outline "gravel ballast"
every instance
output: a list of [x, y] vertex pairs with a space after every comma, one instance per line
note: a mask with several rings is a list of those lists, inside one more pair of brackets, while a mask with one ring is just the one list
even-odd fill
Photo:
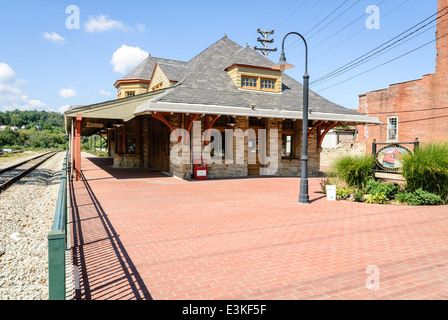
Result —
[[16, 183], [0, 193], [0, 300], [48, 300], [48, 243], [47, 236], [52, 227], [58, 194], [63, 160], [65, 153], [60, 152]]

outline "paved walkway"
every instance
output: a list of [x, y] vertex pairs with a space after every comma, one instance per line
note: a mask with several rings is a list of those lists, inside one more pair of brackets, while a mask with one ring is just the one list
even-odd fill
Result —
[[297, 203], [300, 178], [260, 178], [188, 182], [144, 169], [113, 169], [110, 160], [83, 155], [82, 164], [84, 181], [74, 183], [71, 192], [74, 202], [72, 231], [73, 263], [80, 268], [81, 290], [76, 290], [76, 299], [266, 299], [448, 299], [448, 207], [418, 207], [373, 205], [345, 202], [328, 202], [319, 189], [319, 179], [310, 179], [310, 195], [313, 203], [304, 206]]

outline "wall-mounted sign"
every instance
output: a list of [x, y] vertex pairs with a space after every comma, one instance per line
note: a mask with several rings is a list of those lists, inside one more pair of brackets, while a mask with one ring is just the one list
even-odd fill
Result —
[[87, 122], [86, 125], [86, 127], [91, 128], [103, 128], [104, 126], [104, 124], [100, 123]]
[[390, 172], [401, 172], [401, 167], [403, 166], [402, 159], [404, 155], [412, 154], [412, 151], [408, 148], [404, 146], [396, 144], [391, 144], [393, 145], [388, 145], [379, 150], [376, 154], [376, 162], [380, 168]]

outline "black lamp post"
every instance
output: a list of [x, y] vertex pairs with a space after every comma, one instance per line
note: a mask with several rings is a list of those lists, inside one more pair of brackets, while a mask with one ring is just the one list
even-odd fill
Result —
[[285, 40], [289, 35], [294, 34], [299, 36], [303, 41], [305, 45], [305, 72], [303, 78], [303, 112], [302, 135], [302, 147], [301, 170], [301, 179], [299, 201], [300, 204], [309, 204], [308, 181], [308, 130], [309, 91], [309, 77], [307, 68], [308, 66], [308, 49], [307, 42], [301, 34], [294, 32], [289, 32], [284, 38], [282, 44], [282, 49], [279, 63], [271, 67], [273, 69], [283, 71], [287, 70], [295, 67], [286, 61], [284, 49]]

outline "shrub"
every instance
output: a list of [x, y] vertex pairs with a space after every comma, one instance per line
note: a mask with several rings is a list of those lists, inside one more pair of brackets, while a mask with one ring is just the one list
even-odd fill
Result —
[[421, 147], [412, 154], [406, 155], [402, 158], [403, 165], [402, 170], [407, 183], [407, 188], [412, 192], [421, 189], [440, 196], [445, 202], [448, 198], [448, 143], [432, 143]]
[[334, 164], [334, 171], [336, 172], [337, 176], [344, 180], [350, 187], [356, 187], [361, 190], [365, 185], [367, 181], [372, 175], [375, 162], [373, 157], [369, 155], [363, 155], [361, 156], [343, 156], [337, 159]]
[[340, 187], [342, 188], [337, 188], [336, 192], [336, 196], [337, 200], [345, 200], [351, 196], [355, 191], [355, 189], [351, 187]]
[[400, 192], [400, 187], [401, 186], [396, 183], [382, 183], [373, 179], [371, 179], [367, 181], [366, 186], [366, 192], [371, 195], [373, 196], [377, 194], [384, 194], [388, 199], [392, 199], [394, 198], [396, 194]]
[[442, 198], [438, 195], [425, 191], [421, 189], [417, 189], [416, 191], [408, 193], [400, 193], [396, 195], [397, 200], [401, 203], [406, 203], [410, 205], [416, 206], [431, 205], [438, 205], [442, 203]]
[[366, 201], [367, 203], [372, 204], [387, 204], [388, 199], [386, 195], [383, 193], [378, 193], [374, 195], [371, 195]]
[[350, 201], [355, 202], [362, 202], [363, 200], [364, 192], [361, 190], [356, 190], [352, 195], [351, 193], [350, 200]]
[[404, 204], [402, 203], [407, 203], [407, 202], [406, 198], [407, 200], [408, 193], [402, 192], [400, 192], [396, 194], [395, 198], [399, 203]]

